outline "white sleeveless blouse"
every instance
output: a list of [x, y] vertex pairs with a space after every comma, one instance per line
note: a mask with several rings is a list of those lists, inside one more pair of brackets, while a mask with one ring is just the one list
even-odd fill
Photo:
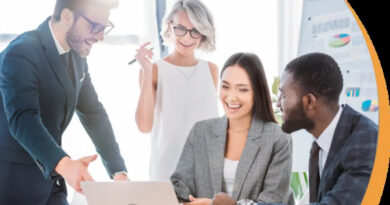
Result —
[[196, 122], [202, 120], [210, 118], [218, 117], [217, 96], [209, 66], [206, 61], [200, 60], [196, 66], [177, 66], [169, 63], [164, 60], [160, 60], [156, 62], [158, 69], [158, 79], [156, 95], [156, 101], [154, 113], [154, 122], [151, 137], [150, 181], [169, 181], [171, 176], [175, 169], [190, 130]]

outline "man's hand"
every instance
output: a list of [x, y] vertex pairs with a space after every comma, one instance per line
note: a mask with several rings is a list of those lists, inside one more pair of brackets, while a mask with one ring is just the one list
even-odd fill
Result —
[[118, 174], [113, 177], [114, 181], [130, 181], [130, 179], [126, 176], [128, 175], [121, 173], [123, 174]]
[[222, 193], [219, 193], [215, 195], [214, 196], [214, 197], [212, 201], [212, 205], [235, 205], [237, 204], [236, 200], [231, 197], [225, 193], [221, 192]]
[[185, 205], [210, 205], [211, 199], [207, 198], [196, 198], [191, 195], [189, 195], [190, 202], [186, 202], [182, 204]]
[[69, 185], [73, 187], [77, 192], [82, 193], [82, 191], [80, 187], [80, 182], [83, 181], [94, 181], [90, 174], [87, 171], [89, 163], [95, 160], [96, 160], [97, 156], [96, 153], [95, 155], [84, 157], [77, 160], [73, 160], [68, 157], [64, 157], [60, 160], [55, 168], [55, 171], [63, 177], [69, 184]]

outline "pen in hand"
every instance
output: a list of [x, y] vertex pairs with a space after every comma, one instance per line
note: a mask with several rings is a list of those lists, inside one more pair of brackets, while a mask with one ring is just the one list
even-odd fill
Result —
[[[128, 61], [128, 65], [131, 65], [137, 61], [135, 58], [129, 62]], [[153, 50], [154, 48], [155, 47], [151, 47], [150, 50]]]

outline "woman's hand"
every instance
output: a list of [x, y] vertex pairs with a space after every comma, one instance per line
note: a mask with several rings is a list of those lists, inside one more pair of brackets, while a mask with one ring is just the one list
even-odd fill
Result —
[[221, 193], [214, 195], [214, 197], [212, 201], [213, 202], [212, 205], [236, 205], [237, 203], [234, 199], [225, 193], [221, 192]]
[[145, 73], [152, 74], [152, 65], [151, 60], [153, 56], [153, 53], [151, 49], [147, 49], [146, 46], [150, 45], [150, 42], [146, 42], [148, 43], [143, 44], [140, 48], [136, 50], [137, 52], [136, 56], [135, 54], [135, 59], [140, 63], [144, 72]]
[[196, 198], [191, 195], [189, 195], [190, 202], [186, 202], [182, 204], [185, 205], [210, 205], [211, 201], [211, 199], [207, 198]]

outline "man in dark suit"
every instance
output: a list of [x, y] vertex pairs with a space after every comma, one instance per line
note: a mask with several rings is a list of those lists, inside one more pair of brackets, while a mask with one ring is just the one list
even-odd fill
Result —
[[286, 67], [281, 77], [280, 88], [281, 93], [277, 104], [283, 112], [283, 121], [282, 130], [288, 133], [301, 129], [305, 129], [313, 135], [314, 141], [310, 152], [309, 173], [309, 183], [310, 203], [317, 204], [360, 204], [363, 198], [369, 181], [375, 157], [377, 142], [378, 126], [373, 122], [347, 105], [339, 106], [339, 97], [343, 87], [343, 79], [339, 66], [333, 58], [325, 54], [319, 53], [311, 53], [299, 57], [291, 61]]
[[67, 153], [61, 148], [61, 138], [75, 111], [96, 147], [110, 176], [116, 180], [127, 180], [126, 168], [115, 139], [111, 125], [105, 110], [100, 102], [92, 84], [88, 69], [86, 58], [93, 44], [104, 39], [103, 35], [109, 32], [114, 25], [108, 21], [110, 9], [116, 6], [118, 2], [113, 0], [57, 0], [53, 16], [44, 21], [37, 29], [22, 34], [12, 41], [0, 55], [0, 164], [0, 204], [67, 204], [65, 180], [77, 191], [81, 192], [80, 181], [93, 180], [87, 170], [89, 163], [96, 159], [97, 155], [82, 158], [77, 160], [71, 159]]

